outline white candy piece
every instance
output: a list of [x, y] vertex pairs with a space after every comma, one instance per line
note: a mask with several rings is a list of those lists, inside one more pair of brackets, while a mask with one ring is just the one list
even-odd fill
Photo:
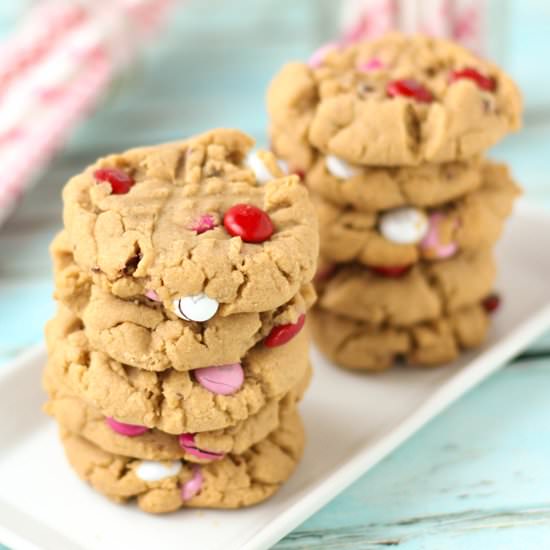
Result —
[[[247, 155], [245, 163], [247, 167], [253, 171], [259, 184], [265, 184], [278, 177], [271, 173], [259, 155], [255, 152], [252, 152]], [[281, 160], [277, 160], [277, 163], [284, 174], [288, 174], [288, 167], [287, 163]]]
[[[245, 163], [247, 167], [253, 171], [259, 184], [265, 184], [277, 177], [271, 173], [263, 161], [256, 152], [252, 152], [247, 155]], [[276, 161], [281, 171], [287, 176], [289, 172], [289, 165], [283, 160], [277, 159]]]
[[275, 178], [273, 174], [269, 171], [265, 164], [256, 152], [252, 152], [247, 155], [246, 160], [246, 166], [251, 169], [254, 173], [259, 184], [264, 184], [270, 181]]
[[195, 295], [182, 297], [173, 301], [174, 310], [176, 315], [182, 319], [187, 321], [204, 322], [214, 317], [219, 307], [219, 303], [215, 300], [203, 293]]
[[290, 170], [287, 162], [281, 159], [277, 159], [277, 163], [281, 171], [286, 175], [288, 175]]
[[162, 462], [143, 460], [135, 470], [135, 473], [138, 478], [144, 481], [151, 482], [159, 481], [163, 479], [175, 476], [181, 471], [182, 467], [181, 461], [173, 461], [169, 464], [162, 463]]
[[327, 155], [325, 159], [325, 163], [328, 171], [334, 176], [340, 179], [348, 179], [358, 174], [359, 170], [354, 167], [350, 164], [343, 160], [335, 156], [331, 155]]
[[382, 215], [379, 224], [379, 228], [382, 235], [389, 241], [399, 244], [414, 244], [420, 242], [427, 233], [429, 226], [429, 222], [427, 217], [422, 211], [412, 207], [402, 207], [390, 211]]

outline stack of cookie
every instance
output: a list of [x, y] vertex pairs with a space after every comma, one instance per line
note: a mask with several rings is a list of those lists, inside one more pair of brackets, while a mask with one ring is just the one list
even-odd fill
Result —
[[505, 166], [482, 158], [484, 151], [520, 125], [521, 99], [515, 84], [499, 69], [452, 43], [436, 39], [392, 34], [373, 42], [322, 50], [324, 55], [314, 55], [308, 64], [294, 63], [285, 66], [272, 82], [268, 94], [272, 147], [306, 183], [314, 195], [319, 217], [322, 259], [318, 279], [319, 299], [313, 322], [314, 337], [321, 350], [336, 363], [353, 369], [385, 370], [399, 357], [413, 364], [434, 365], [454, 360], [463, 349], [480, 345], [488, 332], [488, 315], [499, 303], [492, 291], [496, 273], [492, 251], [519, 191]]
[[304, 433], [296, 406], [308, 384], [310, 373], [305, 315], [315, 298], [312, 282], [318, 254], [318, 233], [314, 208], [297, 176], [285, 176], [282, 165], [268, 152], [251, 153], [252, 140], [236, 130], [216, 130], [183, 142], [139, 149], [105, 157], [69, 181], [64, 191], [64, 229], [52, 243], [58, 312], [46, 329], [49, 358], [43, 379], [50, 399], [45, 409], [58, 421], [67, 457], [77, 473], [99, 491], [118, 502], [134, 498], [146, 512], [161, 513], [184, 507], [232, 508], [250, 505], [269, 497], [291, 475], [303, 451]]

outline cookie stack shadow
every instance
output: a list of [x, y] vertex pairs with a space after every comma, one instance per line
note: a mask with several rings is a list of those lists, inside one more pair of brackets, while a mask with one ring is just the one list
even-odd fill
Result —
[[515, 84], [497, 67], [474, 56], [460, 46], [442, 40], [392, 34], [373, 42], [323, 49], [323, 55], [314, 55], [309, 63], [290, 63], [272, 81], [268, 95], [272, 149], [303, 179], [313, 195], [319, 217], [322, 258], [316, 280], [319, 299], [312, 315], [313, 337], [322, 352], [339, 365], [354, 369], [385, 370], [397, 361], [426, 366], [445, 364], [457, 358], [462, 350], [480, 346], [488, 333], [490, 317], [501, 301], [494, 288], [497, 273], [493, 250], [519, 191], [506, 166], [483, 158], [486, 150], [508, 133], [520, 127], [521, 99]]
[[43, 381], [49, 397], [45, 410], [56, 419], [67, 458], [80, 477], [116, 502], [137, 499], [138, 506], [148, 513], [170, 512], [182, 507], [238, 508], [266, 500], [289, 478], [303, 453], [304, 433], [297, 406], [310, 380], [308, 327], [304, 317], [316, 298], [312, 283], [318, 252], [318, 235], [313, 205], [297, 176], [287, 176], [270, 152], [251, 153], [252, 140], [236, 130], [215, 130], [184, 142], [132, 150], [103, 158], [69, 181], [64, 190], [64, 228], [51, 245], [58, 311], [45, 330], [49, 354]]

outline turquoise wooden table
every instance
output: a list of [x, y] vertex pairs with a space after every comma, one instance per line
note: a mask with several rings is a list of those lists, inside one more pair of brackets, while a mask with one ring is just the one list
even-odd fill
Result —
[[[332, 8], [330, 1], [250, 0], [189, 0], [171, 23], [159, 45], [126, 78], [89, 121], [84, 124], [0, 232], [0, 362], [5, 363], [42, 338], [42, 325], [53, 312], [52, 289], [47, 244], [61, 225], [60, 190], [67, 178], [99, 155], [139, 144], [170, 140], [215, 126], [238, 126], [264, 141], [265, 117], [262, 94], [271, 75], [288, 58], [303, 58], [330, 33], [330, 20], [319, 7]], [[539, 549], [550, 548], [550, 336], [546, 337], [423, 429], [409, 441], [278, 544], [276, 549], [371, 549], [395, 546], [408, 550], [425, 549]], [[514, 2], [507, 65], [526, 92], [528, 107], [525, 130], [498, 148], [493, 156], [507, 159], [532, 199], [550, 204], [550, 103], [546, 104], [550, 78], [545, 70], [550, 53], [547, 14], [543, 2]], [[0, 23], [5, 31], [13, 14], [1, 3]], [[548, 251], [548, 236], [541, 236], [541, 242]]]

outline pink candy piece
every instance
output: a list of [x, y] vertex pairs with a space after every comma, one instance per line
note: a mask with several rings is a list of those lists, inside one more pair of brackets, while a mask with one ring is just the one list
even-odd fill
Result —
[[236, 363], [225, 365], [208, 367], [194, 370], [194, 375], [197, 381], [206, 389], [216, 394], [225, 395], [230, 395], [238, 391], [241, 387], [244, 381], [244, 373], [240, 363]]
[[133, 437], [141, 435], [145, 433], [149, 430], [147, 427], [143, 426], [128, 424], [120, 422], [111, 417], [106, 417], [105, 420], [106, 424], [114, 431], [119, 434], [130, 437]]
[[324, 45], [319, 48], [312, 54], [307, 63], [310, 68], [317, 68], [321, 66], [327, 54], [338, 49], [339, 49], [340, 45], [336, 42], [332, 42]]
[[184, 433], [179, 436], [179, 443], [181, 448], [186, 452], [198, 458], [212, 460], [218, 460], [224, 458], [224, 453], [211, 452], [206, 450], [203, 450], [197, 447], [194, 439], [194, 435], [189, 433]]
[[198, 234], [200, 234], [213, 229], [217, 224], [213, 216], [208, 214], [205, 214], [200, 216], [193, 226], [190, 228]]
[[429, 225], [427, 233], [419, 245], [423, 251], [429, 251], [435, 253], [436, 257], [441, 259], [451, 257], [457, 252], [458, 248], [457, 243], [453, 242], [442, 244], [439, 239], [439, 225], [445, 218], [444, 214], [436, 212], [429, 215]]
[[360, 72], [371, 72], [377, 70], [378, 70], [384, 67], [384, 65], [379, 59], [375, 58], [372, 59], [366, 62], [364, 62], [358, 65], [357, 68]]
[[153, 301], [160, 302], [161, 300], [155, 290], [150, 289], [145, 292], [145, 296], [151, 300]]
[[201, 470], [199, 466], [195, 466], [193, 469], [193, 473], [192, 478], [183, 485], [181, 489], [181, 497], [183, 501], [188, 501], [201, 491], [203, 482], [203, 478]]

